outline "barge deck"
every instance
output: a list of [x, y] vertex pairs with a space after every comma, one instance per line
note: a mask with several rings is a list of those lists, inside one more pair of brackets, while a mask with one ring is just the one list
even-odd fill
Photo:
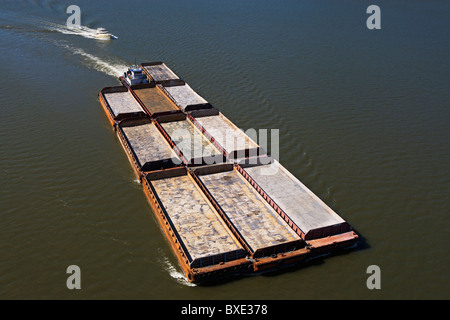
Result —
[[210, 174], [199, 175], [200, 180], [207, 190], [216, 201], [223, 213], [241, 236], [253, 258], [267, 256], [280, 252], [286, 252], [295, 250], [304, 247], [304, 243], [300, 238], [277, 214], [270, 206], [252, 187], [247, 184], [233, 168], [232, 170]]
[[145, 85], [145, 87], [139, 87], [130, 89], [134, 94], [139, 102], [147, 111], [149, 115], [155, 118], [161, 115], [175, 113], [181, 113], [181, 111], [173, 101], [167, 96], [163, 90], [160, 85], [151, 85]]
[[162, 62], [141, 64], [149, 83], [105, 88], [99, 92], [99, 100], [123, 147], [152, 209], [188, 280], [192, 282], [215, 281], [219, 278], [277, 269], [287, 265], [295, 264], [320, 254], [351, 246], [357, 242], [358, 236], [347, 222], [329, 207], [277, 161], [271, 158], [260, 146], [197, 93]]
[[146, 74], [147, 74], [150, 81], [157, 83], [168, 82], [172, 80], [178, 80], [179, 78], [165, 63], [161, 62], [149, 62], [147, 63], [142, 63], [141, 66]]
[[132, 119], [146, 117], [147, 113], [133, 96], [133, 94], [125, 87], [117, 86], [115, 87], [107, 87], [102, 90], [99, 95], [99, 98], [106, 112], [109, 116], [110, 121], [112, 125], [116, 122], [126, 119]]
[[212, 105], [192, 89], [188, 84], [184, 83], [184, 81], [179, 81], [181, 82], [170, 84], [165, 84], [163, 85], [168, 94], [173, 100], [182, 110], [187, 112], [195, 110], [206, 109], [212, 108]]
[[128, 148], [133, 154], [136, 160], [140, 170], [145, 171], [159, 170], [181, 164], [182, 162], [161, 133], [159, 131], [155, 124], [148, 120], [146, 121], [135, 122], [129, 121], [121, 124], [117, 127], [118, 133], [122, 135], [128, 146]]
[[225, 161], [222, 150], [218, 149], [209, 139], [207, 139], [188, 119], [161, 123], [162, 130], [166, 133], [169, 138], [178, 148], [182, 153], [189, 165], [200, 165], [217, 163], [221, 163]]
[[191, 120], [205, 135], [215, 139], [217, 142], [223, 149], [229, 159], [234, 161], [241, 158], [256, 157], [267, 153], [255, 142], [221, 113], [217, 115], [213, 116], [195, 116], [189, 115]]
[[182, 246], [191, 268], [197, 268], [246, 257], [246, 252], [235, 237], [226, 226], [215, 209], [204, 195], [191, 176], [186, 173], [180, 175], [164, 178], [155, 179], [147, 178], [159, 200], [170, 224], [177, 234], [179, 241]]
[[320, 238], [350, 231], [349, 225], [338, 215], [285, 168], [278, 161], [274, 160], [272, 164], [245, 168], [242, 170], [252, 178], [256, 182], [258, 186], [264, 190], [275, 203], [292, 221], [297, 227], [298, 233], [303, 239], [308, 240]]

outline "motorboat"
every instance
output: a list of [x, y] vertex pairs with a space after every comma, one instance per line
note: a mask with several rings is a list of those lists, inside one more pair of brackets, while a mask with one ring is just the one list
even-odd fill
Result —
[[94, 36], [94, 38], [104, 40], [114, 39], [118, 39], [118, 37], [113, 35], [110, 33], [104, 28], [98, 28], [95, 33]]

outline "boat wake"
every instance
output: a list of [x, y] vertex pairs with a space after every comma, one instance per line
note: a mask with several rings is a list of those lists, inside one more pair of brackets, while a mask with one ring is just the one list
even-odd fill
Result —
[[[100, 57], [90, 53], [72, 44], [71, 45], [67, 39], [57, 40], [47, 36], [40, 38], [52, 43], [58, 47], [70, 52], [70, 53], [81, 57], [81, 64], [88, 68], [101, 72], [113, 77], [117, 78], [122, 75], [124, 71], [128, 69], [129, 65], [130, 64], [118, 58], [111, 57], [109, 53], [107, 57]], [[82, 26], [79, 28], [67, 28], [66, 25], [49, 21], [45, 21], [33, 19], [24, 19], [20, 25], [14, 24], [14, 21], [6, 20], [6, 24], [0, 23], [0, 29], [9, 30], [23, 34], [33, 33], [31, 34], [42, 33], [46, 34], [51, 33], [60, 33], [66, 35], [73, 35], [91, 39], [101, 40], [101, 38], [95, 37], [99, 29], [93, 29], [86, 26]]]
[[59, 46], [71, 52], [72, 54], [81, 56], [83, 59], [82, 63], [87, 67], [98, 71], [114, 77], [116, 78], [122, 75], [124, 71], [128, 68], [128, 64], [124, 62], [118, 61], [103, 60], [103, 59], [87, 52], [80, 48], [67, 44], [55, 43]]
[[[109, 40], [109, 38], [100, 38], [96, 37], [96, 34], [98, 29], [93, 29], [86, 26], [82, 26], [75, 28], [69, 28], [65, 25], [60, 24], [51, 22], [42, 22], [43, 25], [47, 30], [57, 32], [68, 35], [72, 35], [81, 36], [85, 38], [99, 40], [103, 41], [105, 40]], [[115, 40], [117, 37], [113, 36]]]
[[197, 285], [196, 284], [189, 282], [183, 273], [179, 272], [171, 263], [168, 259], [167, 257], [163, 257], [163, 258], [162, 262], [165, 270], [169, 272], [169, 275], [179, 283], [183, 285], [191, 287], [195, 287]]
[[[105, 60], [99, 57], [89, 53], [78, 47], [62, 42], [56, 41], [56, 45], [69, 51], [73, 54], [81, 56], [83, 59], [82, 63], [89, 68], [96, 70], [117, 78], [122, 75], [124, 71], [128, 68], [128, 64], [120, 61], [115, 61]], [[97, 29], [93, 29], [85, 26], [80, 26], [80, 28], [68, 28], [64, 25], [47, 21], [45, 22], [40, 22], [46, 30], [53, 32], [57, 32], [68, 35], [74, 35], [86, 38], [100, 40], [106, 40], [96, 37]]]

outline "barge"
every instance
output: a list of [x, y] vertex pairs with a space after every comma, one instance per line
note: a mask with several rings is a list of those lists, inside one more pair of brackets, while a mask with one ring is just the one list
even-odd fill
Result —
[[226, 277], [274, 270], [287, 266], [291, 266], [314, 257], [353, 246], [358, 240], [358, 236], [348, 223], [321, 200], [275, 159], [179, 77], [162, 62], [149, 62], [130, 68], [120, 79], [122, 86], [103, 88], [99, 93], [99, 101], [125, 152], [153, 211], [188, 281], [197, 283], [213, 281]]

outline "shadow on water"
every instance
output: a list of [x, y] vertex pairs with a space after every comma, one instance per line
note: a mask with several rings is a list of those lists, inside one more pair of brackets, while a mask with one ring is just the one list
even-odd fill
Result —
[[359, 236], [358, 241], [355, 246], [355, 247], [351, 250], [355, 252], [369, 249], [371, 248], [370, 244], [368, 242], [367, 238], [366, 238], [360, 233], [355, 229], [353, 227], [353, 231]]

